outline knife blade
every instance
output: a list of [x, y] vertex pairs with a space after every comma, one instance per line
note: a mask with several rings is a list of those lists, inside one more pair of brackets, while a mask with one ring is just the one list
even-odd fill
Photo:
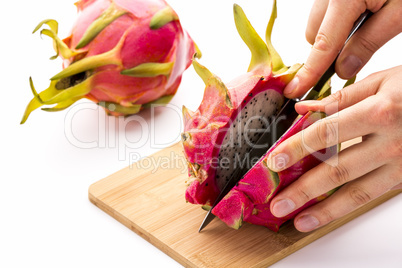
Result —
[[[290, 127], [298, 115], [295, 110], [294, 106], [300, 99], [287, 99], [287, 100], [278, 113], [270, 123], [268, 127], [248, 153], [248, 159], [253, 159], [256, 157], [260, 158], [268, 151], [270, 147], [274, 145], [270, 141], [279, 139]], [[337, 59], [343, 48], [350, 39], [355, 33], [373, 13], [369, 11], [365, 11], [359, 18], [354, 25], [345, 42], [342, 48], [333, 62], [323, 75], [322, 75], [317, 83], [301, 100], [310, 100], [314, 98], [325, 84], [335, 73], [335, 64]], [[232, 174], [229, 180], [221, 191], [211, 208], [205, 217], [199, 229], [200, 233], [216, 216], [212, 212], [213, 208], [222, 200], [245, 174], [249, 169], [249, 165], [244, 165], [240, 168], [237, 168]]]

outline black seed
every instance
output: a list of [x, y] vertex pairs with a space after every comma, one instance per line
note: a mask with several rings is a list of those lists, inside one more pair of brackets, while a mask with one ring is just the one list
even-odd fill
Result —
[[252, 93], [249, 93], [249, 97], [252, 97]]

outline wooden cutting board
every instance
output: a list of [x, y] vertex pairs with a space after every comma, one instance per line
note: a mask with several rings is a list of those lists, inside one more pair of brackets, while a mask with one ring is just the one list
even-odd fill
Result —
[[121, 170], [114, 174], [91, 185], [89, 189], [89, 198], [91, 202], [186, 267], [267, 267], [374, 207], [395, 196], [402, 191], [393, 191], [362, 207], [356, 211], [317, 230], [309, 233], [301, 233], [296, 230], [291, 222], [284, 225], [277, 234], [266, 228], [245, 223], [240, 230], [233, 230], [220, 221], [215, 219], [199, 234], [198, 229], [206, 213], [198, 206], [186, 203], [184, 197], [186, 187], [187, 171], [180, 144], [176, 144]]

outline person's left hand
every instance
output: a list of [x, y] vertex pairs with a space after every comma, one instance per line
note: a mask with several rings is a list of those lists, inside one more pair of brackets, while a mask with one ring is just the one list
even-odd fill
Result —
[[[331, 116], [317, 122], [283, 142], [270, 154], [268, 161], [269, 167], [276, 172], [286, 169], [311, 153], [358, 137], [363, 137], [363, 141], [344, 150], [338, 154], [304, 174], [297, 180], [280, 192], [271, 202], [271, 212], [278, 217], [283, 217], [303, 206], [306, 202], [342, 185], [342, 187], [328, 198], [304, 210], [297, 215], [294, 221], [295, 226], [299, 231], [306, 232], [322, 226], [348, 213], [385, 193], [391, 189], [402, 187], [402, 65], [388, 70], [373, 74], [358, 83], [351, 85], [320, 101], [307, 101], [296, 104], [296, 109], [299, 114], [303, 114], [309, 111], [323, 111]], [[281, 167], [276, 167], [274, 163], [281, 163]]]

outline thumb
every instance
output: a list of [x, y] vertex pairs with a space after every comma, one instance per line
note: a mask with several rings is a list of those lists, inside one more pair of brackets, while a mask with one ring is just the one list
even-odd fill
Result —
[[376, 51], [391, 39], [397, 35], [402, 31], [402, 24], [400, 21], [400, 15], [402, 11], [402, 5], [400, 1], [390, 1], [386, 4], [365, 23], [355, 34], [345, 46], [338, 58], [336, 65], [336, 71], [339, 76], [344, 79], [348, 79], [356, 75]]

